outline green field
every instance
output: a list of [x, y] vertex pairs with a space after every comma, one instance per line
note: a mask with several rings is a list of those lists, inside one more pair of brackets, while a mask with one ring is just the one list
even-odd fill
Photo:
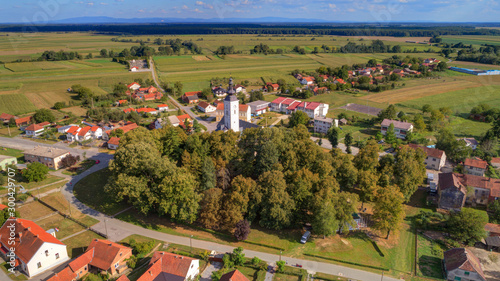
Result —
[[425, 237], [421, 234], [418, 234], [417, 238], [418, 242], [417, 269], [417, 275], [422, 277], [441, 278], [443, 277], [442, 258], [443, 260], [443, 250], [445, 250], [442, 246]]
[[9, 114], [16, 115], [35, 111], [37, 109], [29, 99], [23, 94], [0, 94], [0, 112], [4, 112]]

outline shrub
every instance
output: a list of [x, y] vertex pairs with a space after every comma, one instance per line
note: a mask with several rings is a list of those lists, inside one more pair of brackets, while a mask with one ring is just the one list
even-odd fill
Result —
[[136, 256], [133, 255], [128, 259], [126, 261], [129, 268], [134, 269], [136, 267], [137, 263], [138, 260]]

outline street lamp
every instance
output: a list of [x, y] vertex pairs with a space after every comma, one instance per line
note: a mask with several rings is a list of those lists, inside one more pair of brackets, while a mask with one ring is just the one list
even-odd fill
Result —
[[190, 251], [192, 254], [192, 239], [193, 235], [190, 235]]

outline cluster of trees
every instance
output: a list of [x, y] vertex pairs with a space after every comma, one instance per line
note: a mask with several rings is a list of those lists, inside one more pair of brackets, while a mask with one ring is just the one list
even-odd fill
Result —
[[[357, 209], [357, 202], [376, 201], [376, 228], [388, 232], [397, 228], [404, 215], [402, 203], [408, 200], [425, 176], [424, 152], [402, 147], [395, 157], [385, 156], [382, 161], [378, 161], [378, 146], [375, 141], [370, 141], [356, 157], [342, 153], [337, 148], [327, 154], [310, 139], [310, 135], [305, 126], [300, 124], [292, 128], [247, 129], [240, 136], [233, 132], [194, 133], [187, 136], [182, 129], [170, 126], [160, 130], [150, 131], [140, 128], [125, 135], [110, 167], [111, 177], [105, 189], [119, 201], [127, 201], [143, 214], [154, 213], [190, 223], [197, 222], [205, 227], [229, 232], [233, 231], [238, 223], [244, 227], [246, 221], [271, 229], [281, 229], [295, 227], [307, 222], [312, 222], [316, 235], [331, 235], [353, 223], [352, 215]], [[237, 234], [242, 237], [244, 231]]]
[[47, 178], [47, 175], [49, 171], [49, 168], [43, 164], [42, 164], [38, 162], [35, 162], [28, 164], [26, 169], [24, 169], [22, 174], [24, 179], [28, 182], [38, 182], [43, 180]]
[[383, 41], [379, 40], [373, 40], [371, 44], [369, 45], [362, 44], [358, 45], [354, 42], [349, 42], [344, 46], [340, 47], [339, 52], [344, 53], [401, 53], [402, 49], [400, 45], [391, 46], [385, 45]]
[[239, 52], [235, 51], [234, 46], [219, 46], [214, 52], [214, 54], [219, 55], [236, 54], [241, 52]]
[[266, 54], [264, 55], [271, 54], [281, 54], [283, 53], [283, 49], [279, 48], [275, 50], [270, 48], [267, 44], [260, 43], [259, 45], [254, 46], [254, 48], [250, 50], [250, 53], [253, 54]]
[[133, 111], [126, 113], [121, 110], [113, 110], [107, 107], [95, 107], [87, 110], [86, 116], [90, 117], [96, 122], [100, 122], [102, 121], [107, 122], [111, 121], [116, 122], [123, 120], [127, 120], [139, 124], [141, 119], [141, 117], [137, 112]]
[[464, 48], [460, 50], [459, 49], [456, 60], [476, 62], [487, 64], [500, 64], [500, 46], [495, 45], [491, 45], [485, 44], [478, 49], [477, 49], [471, 45], [465, 45], [458, 43], [462, 45], [456, 46], [451, 47], [458, 48]]
[[484, 120], [485, 122], [490, 123], [496, 120], [500, 117], [500, 109], [496, 108], [492, 108], [490, 105], [486, 104], [483, 103], [476, 106], [471, 109], [469, 118], [474, 119]]
[[82, 59], [82, 56], [77, 52], [66, 52], [61, 50], [57, 52], [53, 51], [44, 51], [41, 56], [36, 60], [40, 61], [58, 61], [67, 60]]
[[36, 123], [48, 122], [52, 123], [56, 121], [56, 119], [51, 110], [47, 109], [38, 109], [40, 110], [36, 110], [34, 115], [33, 116], [33, 121]]

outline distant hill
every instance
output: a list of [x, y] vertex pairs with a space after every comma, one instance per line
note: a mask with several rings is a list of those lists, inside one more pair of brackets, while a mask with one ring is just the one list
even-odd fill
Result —
[[274, 17], [248, 18], [212, 18], [208, 19], [192, 18], [132, 18], [128, 19], [124, 18], [102, 17], [77, 17], [65, 19], [50, 21], [49, 24], [111, 24], [115, 23], [120, 24], [160, 23], [327, 23], [328, 21], [317, 19], [296, 18], [294, 19], [290, 18]]

